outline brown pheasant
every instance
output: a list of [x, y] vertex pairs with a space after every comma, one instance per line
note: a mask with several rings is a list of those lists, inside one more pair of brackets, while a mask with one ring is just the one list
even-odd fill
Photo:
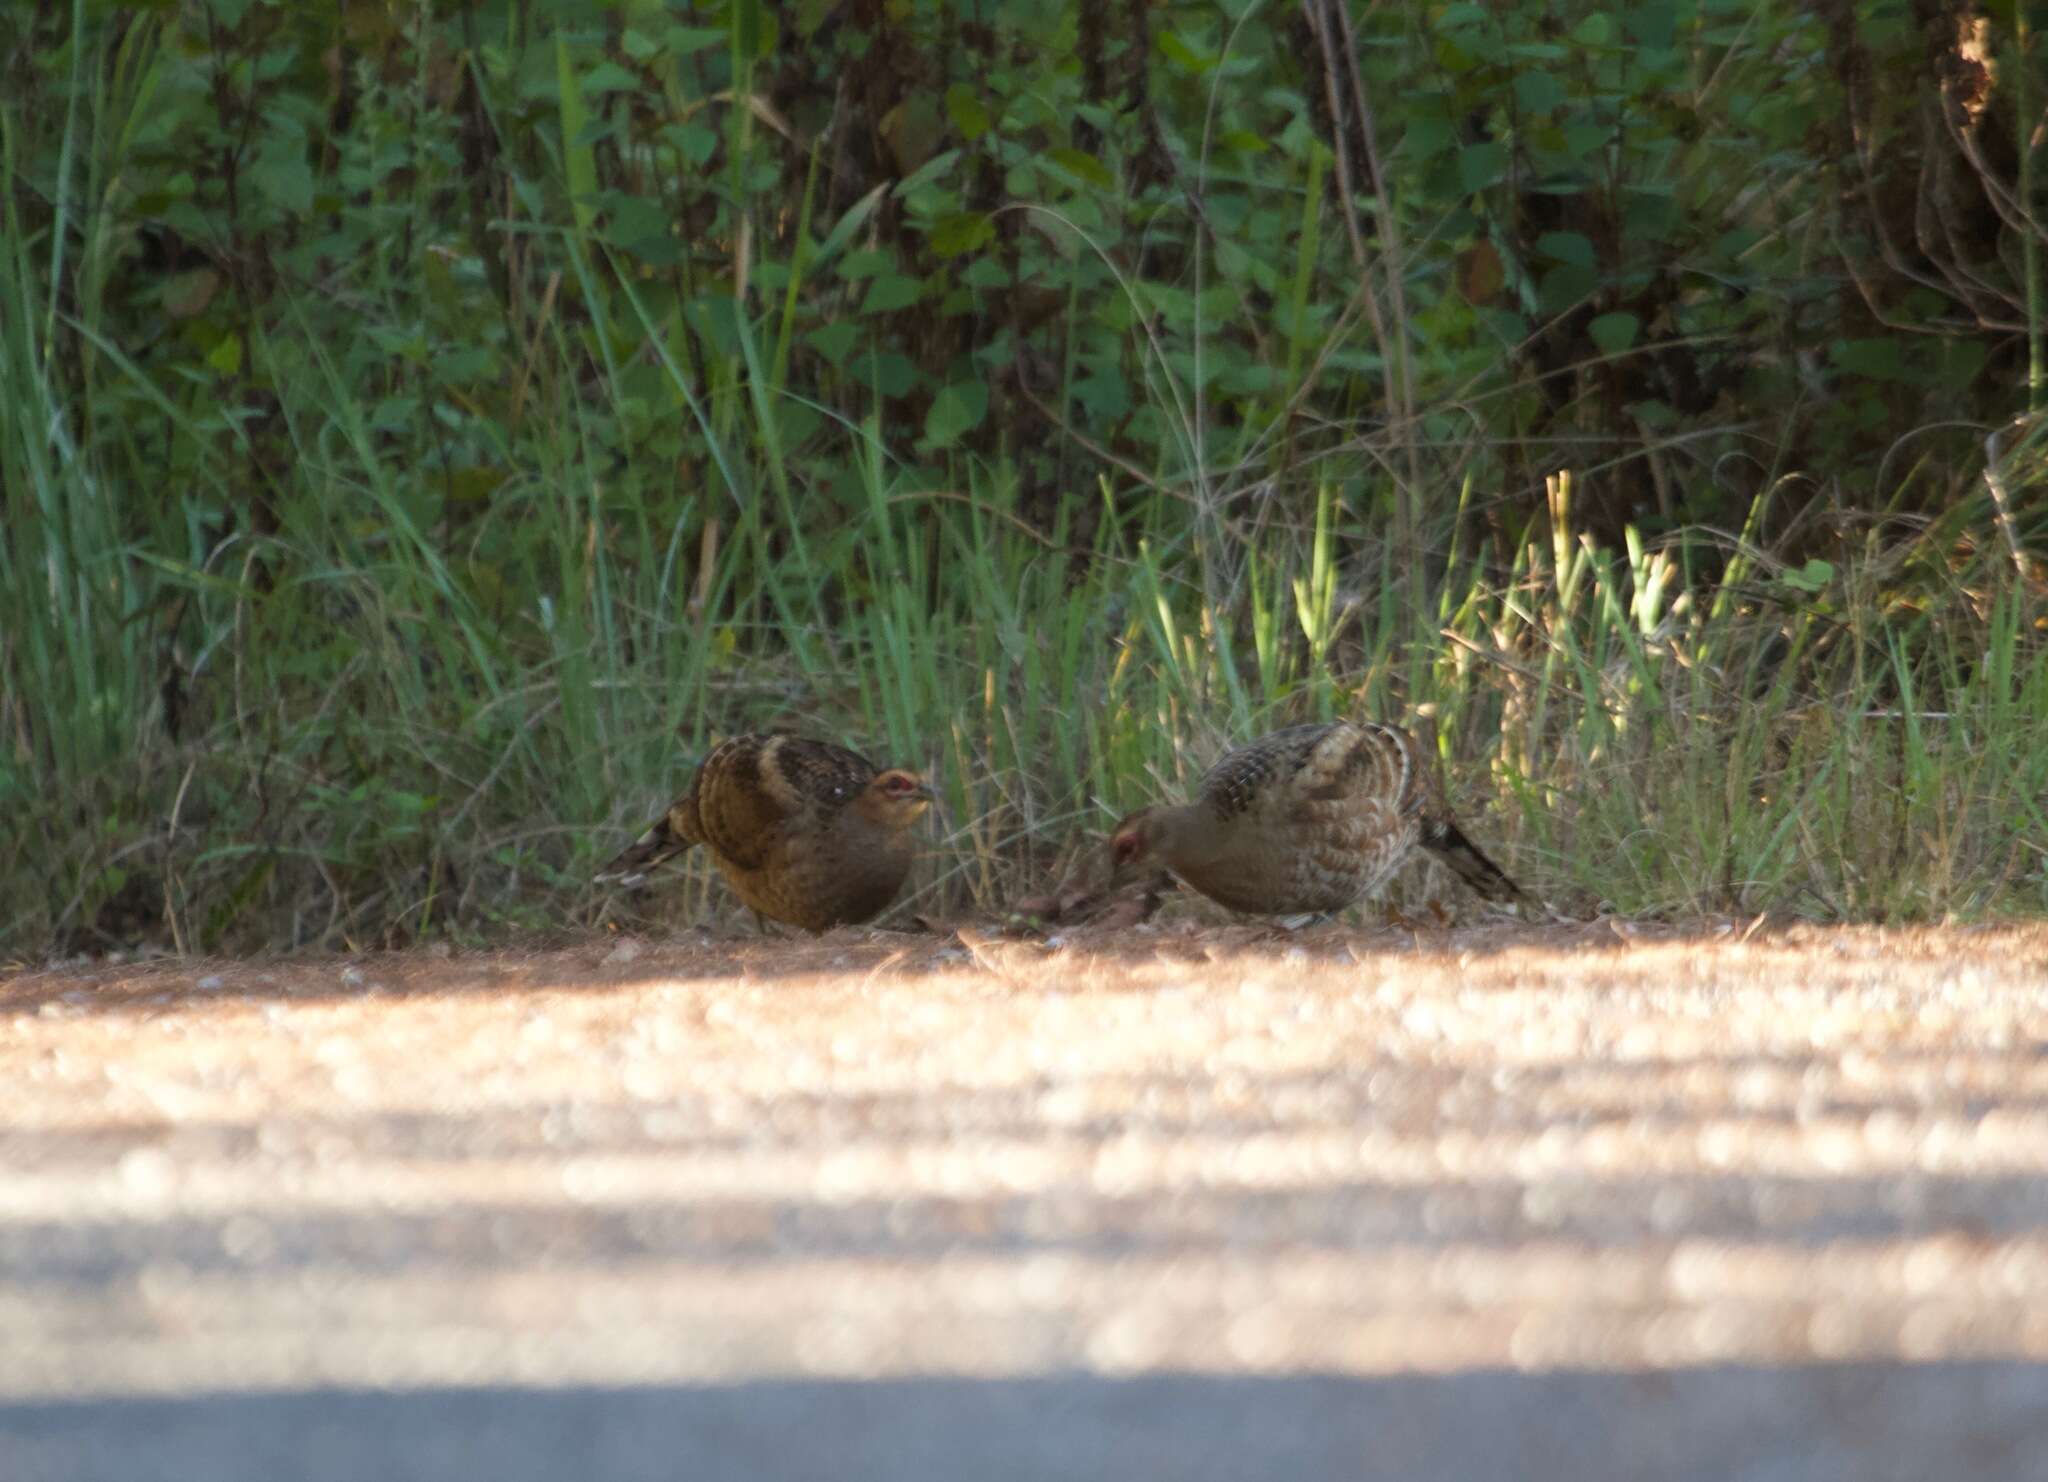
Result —
[[1191, 804], [1145, 808], [1124, 817], [1112, 835], [1112, 889], [1146, 870], [1166, 869], [1199, 892], [1236, 911], [1276, 915], [1335, 912], [1356, 902], [1387, 881], [1418, 845], [1440, 858], [1482, 897], [1499, 900], [1520, 898], [1518, 887], [1459, 830], [1434, 784], [1434, 774], [1411, 734], [1395, 725], [1341, 722], [1286, 727], [1228, 753], [1208, 772]]
[[779, 732], [735, 736], [717, 745], [700, 764], [689, 790], [640, 839], [596, 875], [597, 882], [637, 883], [658, 865], [700, 843], [707, 847], [730, 887], [759, 917], [773, 918], [814, 932], [871, 919], [895, 899], [915, 853], [909, 831], [931, 804], [933, 794], [920, 776], [904, 769], [880, 770], [851, 749]]

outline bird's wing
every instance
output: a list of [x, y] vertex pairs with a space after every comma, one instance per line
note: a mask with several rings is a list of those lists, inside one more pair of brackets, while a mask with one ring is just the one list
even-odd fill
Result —
[[1278, 730], [1230, 751], [1213, 766], [1199, 787], [1198, 801], [1225, 823], [1243, 814], [1270, 806], [1273, 800], [1290, 792], [1303, 771], [1339, 733], [1354, 729], [1338, 722], [1300, 725]]
[[859, 795], [878, 770], [860, 754], [833, 744], [783, 733], [737, 735], [714, 749], [701, 766], [693, 789], [697, 830], [702, 840], [731, 862], [749, 868], [760, 866], [773, 844], [791, 827], [830, 818]]
[[1367, 808], [1386, 817], [1386, 828], [1429, 811], [1431, 774], [1413, 737], [1399, 726], [1339, 721], [1290, 727], [1260, 738], [1224, 756], [1204, 780], [1199, 799], [1225, 823], [1247, 812], [1273, 812], [1304, 818], [1334, 805], [1353, 810]]

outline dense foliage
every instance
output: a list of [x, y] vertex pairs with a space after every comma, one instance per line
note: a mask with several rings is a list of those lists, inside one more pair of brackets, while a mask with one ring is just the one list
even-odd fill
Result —
[[[48, 3], [0, 14], [0, 543], [0, 811], [22, 835], [0, 875], [0, 937], [16, 946], [342, 944], [592, 919], [587, 869], [664, 798], [708, 736], [770, 721], [855, 740], [943, 781], [926, 902], [992, 906], [1128, 803], [1185, 782], [1225, 739], [1302, 715], [1364, 710], [1432, 718], [1461, 799], [1516, 868], [1560, 904], [1874, 915], [2048, 906], [2048, 693], [2037, 407], [2044, 375], [2036, 132], [2048, 94], [2023, 7], [1706, 0], [1410, 5], [914, 0]], [[717, 901], [697, 870], [682, 911]]]

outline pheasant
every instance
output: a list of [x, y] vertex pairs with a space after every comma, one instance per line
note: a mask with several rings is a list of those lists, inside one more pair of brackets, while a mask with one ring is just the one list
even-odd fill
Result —
[[879, 770], [859, 754], [834, 744], [777, 732], [734, 736], [715, 747], [699, 766], [689, 790], [632, 845], [598, 872], [597, 883], [636, 884], [661, 863], [703, 843], [734, 893], [761, 918], [772, 918], [814, 932], [871, 919], [895, 899], [914, 855], [909, 830], [931, 805], [932, 792], [920, 776], [904, 769]]
[[1484, 898], [1520, 899], [1521, 891], [1459, 830], [1434, 783], [1434, 775], [1412, 735], [1396, 725], [1339, 722], [1288, 727], [1229, 752], [1209, 771], [1191, 804], [1143, 808], [1122, 819], [1111, 837], [1112, 889], [1148, 869], [1169, 871], [1199, 892], [1235, 911], [1273, 915], [1335, 912], [1356, 902], [1387, 881], [1418, 845], [1437, 856]]

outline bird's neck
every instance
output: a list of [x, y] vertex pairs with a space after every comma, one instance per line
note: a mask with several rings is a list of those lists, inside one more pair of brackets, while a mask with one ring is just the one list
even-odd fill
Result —
[[1154, 815], [1154, 854], [1170, 868], [1178, 872], [1200, 867], [1215, 858], [1222, 841], [1215, 820], [1198, 804], [1161, 807]]

